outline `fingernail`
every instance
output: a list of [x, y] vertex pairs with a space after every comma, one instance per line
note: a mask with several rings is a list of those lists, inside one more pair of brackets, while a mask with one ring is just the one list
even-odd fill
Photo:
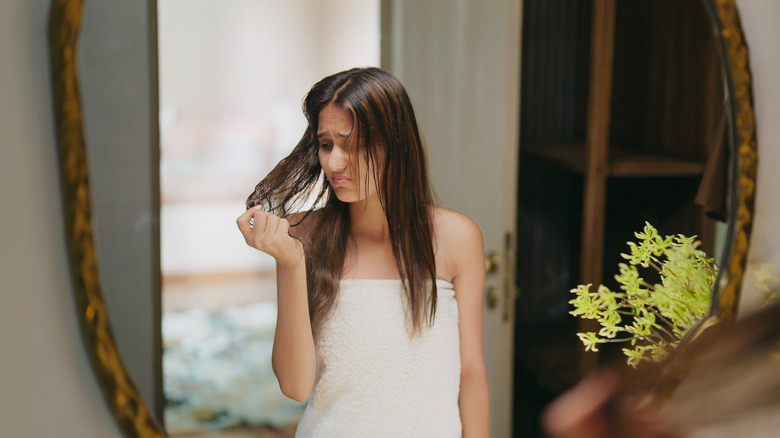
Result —
[[257, 205], [253, 207], [255, 210], [261, 209], [262, 207], [261, 205]]

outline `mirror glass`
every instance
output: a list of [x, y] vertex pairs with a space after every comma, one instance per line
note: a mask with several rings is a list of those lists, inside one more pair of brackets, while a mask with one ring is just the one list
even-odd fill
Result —
[[[107, 149], [92, 155], [95, 198], [104, 204], [95, 208], [100, 260], [106, 289], [123, 291], [110, 311], [122, 355], [135, 378], [153, 385], [154, 378], [144, 378], [160, 364], [131, 363], [148, 357], [134, 354], [132, 340], [140, 335], [136, 324], [150, 327], [155, 305], [132, 290], [154, 290], [155, 284], [137, 284], [121, 268], [141, 260], [162, 272], [162, 339], [166, 426], [171, 435], [197, 436], [214, 430], [250, 426], [258, 432], [271, 428], [291, 434], [303, 406], [282, 397], [270, 367], [270, 349], [275, 321], [274, 261], [246, 247], [234, 224], [247, 195], [268, 170], [294, 146], [306, 125], [299, 107], [304, 93], [322, 76], [353, 66], [379, 64], [379, 0], [355, 0], [335, 2], [228, 0], [216, 3], [205, 0], [157, 0], [159, 65], [160, 199], [161, 261], [123, 252], [122, 239], [129, 242], [153, 228], [153, 208], [127, 212], [119, 208], [138, 204], [119, 189], [124, 181], [155, 180], [154, 175], [123, 174], [124, 158]], [[703, 249], [723, 266], [728, 262], [728, 227], [711, 220], [712, 211], [693, 201], [708, 186], [715, 195], [737, 190], [717, 169], [732, 160], [724, 102], [728, 99], [711, 24], [700, 1], [619, 2], [615, 30], [610, 133], [613, 159], [629, 158], [608, 180], [604, 197], [605, 232], [601, 281], [610, 282], [626, 243], [648, 220], [663, 234], [699, 235]], [[587, 136], [587, 112], [592, 2], [524, 0], [520, 183], [518, 205], [518, 282], [523, 295], [518, 299], [515, 374], [515, 419], [535, 421], [535, 410], [578, 378], [578, 350], [568, 309], [569, 289], [581, 283], [584, 175], [574, 169], [585, 157], [557, 153], [576, 143], [581, 147]], [[112, 62], [90, 58], [90, 49], [107, 44], [105, 39], [84, 38], [81, 59], [88, 127], [98, 119], [107, 97], [94, 94], [114, 90], [113, 102], [135, 102], [133, 86], [122, 91], [122, 79], [148, 76], [148, 45], [137, 53], [117, 50], [117, 56], [135, 60], [139, 70], [107, 75]], [[84, 36], [108, 33], [122, 24], [84, 15]], [[110, 138], [138, 138], [108, 129], [102, 142], [130, 152], [134, 146]], [[133, 107], [123, 113], [128, 118], [149, 116]], [[702, 184], [703, 176], [712, 170], [716, 183]], [[519, 436], [530, 426], [521, 422], [513, 427]], [[153, 391], [141, 388], [146, 400], [155, 400]], [[87, 133], [88, 143], [98, 144], [96, 134]], [[347, 21], [351, 26], [320, 25]], [[147, 31], [127, 29], [134, 35]]]
[[[702, 0], [635, 2], [599, 2], [526, 0], [524, 4], [518, 217], [518, 286], [521, 292], [517, 303], [515, 339], [515, 410], [529, 414], [515, 416], [514, 430], [521, 436], [539, 436], [537, 420], [543, 406], [600, 363], [626, 362], [623, 343], [598, 344], [599, 353], [585, 352], [576, 332], [599, 332], [599, 323], [570, 316], [573, 287], [590, 283], [592, 293], [602, 284], [614, 291], [622, 292], [615, 278], [635, 237], [649, 222], [662, 236], [673, 235], [697, 236], [703, 250], [721, 266], [728, 264], [723, 251], [728, 227], [727, 205], [728, 177], [729, 142], [726, 106], [727, 93], [711, 18]], [[656, 270], [640, 268], [640, 275], [652, 284], [660, 282]]]

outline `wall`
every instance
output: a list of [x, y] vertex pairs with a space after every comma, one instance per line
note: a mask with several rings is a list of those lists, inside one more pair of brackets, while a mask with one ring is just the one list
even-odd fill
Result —
[[[753, 78], [753, 96], [757, 130], [758, 152], [758, 169], [754, 226], [747, 266], [755, 268], [764, 263], [770, 263], [772, 275], [780, 277], [780, 235], [777, 230], [780, 223], [780, 198], [777, 191], [780, 186], [780, 174], [774, 170], [780, 165], [780, 126], [777, 122], [780, 118], [780, 48], [777, 42], [780, 37], [777, 24], [780, 19], [780, 2], [773, 0], [738, 0], [737, 2], [749, 51], [749, 60]], [[743, 314], [761, 305], [764, 300], [764, 294], [756, 288], [753, 276], [749, 274], [746, 278], [739, 312]]]
[[0, 57], [4, 66], [0, 69], [0, 174], [3, 182], [0, 186], [0, 343], [3, 347], [0, 361], [0, 435], [10, 437], [116, 437], [121, 436], [104, 403], [81, 342], [76, 321], [74, 301], [67, 268], [53, 127], [47, 41], [48, 0], [4, 0], [0, 7]]
[[161, 109], [182, 112], [186, 115], [211, 116], [217, 114], [268, 115], [275, 109], [270, 105], [292, 99], [294, 115], [301, 120], [292, 142], [297, 142], [306, 123], [301, 110], [302, 95], [326, 72], [332, 73], [353, 67], [357, 59], [375, 59], [379, 33], [372, 30], [378, 28], [378, 1], [350, 0], [330, 0], [326, 2], [313, 2], [309, 0], [225, 0], [218, 2], [207, 0], [159, 0], [160, 83], [165, 85], [160, 91]]

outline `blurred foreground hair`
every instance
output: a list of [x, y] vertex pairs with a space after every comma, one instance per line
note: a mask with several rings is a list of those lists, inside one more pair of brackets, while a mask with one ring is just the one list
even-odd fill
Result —
[[[714, 437], [733, 438], [775, 438], [780, 436], [780, 305], [773, 305], [747, 317], [733, 325], [717, 324], [703, 331], [698, 338], [682, 343], [664, 363], [646, 364], [637, 370], [605, 369], [586, 379], [551, 404], [544, 416], [545, 428], [552, 437], [646, 438]], [[679, 381], [683, 382], [668, 400], [663, 395]]]
[[780, 437], [780, 305], [773, 305], [765, 308], [737, 322], [735, 326], [717, 327], [709, 332], [705, 331], [700, 337], [678, 353], [681, 359], [695, 365], [664, 408], [671, 420], [683, 431], [697, 436], [718, 437]]

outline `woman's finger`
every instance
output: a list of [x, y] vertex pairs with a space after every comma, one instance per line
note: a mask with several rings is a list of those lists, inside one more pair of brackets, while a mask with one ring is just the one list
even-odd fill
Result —
[[269, 236], [275, 236], [279, 226], [280, 218], [274, 215], [268, 215], [265, 232]]
[[261, 210], [256, 210], [253, 216], [253, 226], [254, 232], [262, 234], [266, 232], [267, 223], [270, 216], [272, 215]]
[[236, 221], [239, 229], [246, 239], [252, 231], [252, 226], [250, 222], [252, 220], [254, 213], [260, 208], [254, 207], [249, 209], [248, 209], [238, 217]]

